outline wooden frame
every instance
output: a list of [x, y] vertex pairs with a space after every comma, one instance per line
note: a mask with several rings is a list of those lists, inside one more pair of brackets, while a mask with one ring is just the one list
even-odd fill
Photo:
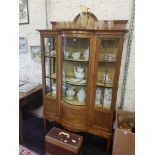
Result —
[[19, 24], [29, 24], [29, 18], [28, 5], [28, 0], [19, 0]]
[[[67, 129], [73, 131], [86, 131], [93, 134], [103, 137], [107, 139], [107, 155], [109, 154], [109, 150], [111, 141], [112, 133], [112, 127], [116, 103], [118, 84], [120, 69], [121, 59], [123, 47], [124, 35], [127, 31], [125, 28], [126, 21], [115, 21], [115, 24], [119, 23], [120, 27], [118, 25], [111, 30], [107, 29], [103, 30], [69, 29], [49, 30], [39, 30], [41, 35], [41, 44], [42, 58], [43, 82], [44, 104], [44, 124], [46, 129], [46, 120], [54, 120], [60, 123]], [[63, 44], [62, 39], [63, 37], [72, 38], [90, 38], [90, 49], [88, 75], [87, 95], [89, 96], [86, 101], [86, 105], [79, 106], [65, 103], [61, 98], [62, 92], [61, 86], [62, 84], [62, 63], [63, 59], [62, 54], [62, 49], [63, 51], [62, 44]], [[95, 98], [97, 70], [97, 66], [99, 59], [99, 53], [98, 55], [101, 39], [107, 38], [110, 39], [117, 38], [118, 42], [117, 49], [118, 47], [117, 60], [114, 62], [108, 62], [114, 64], [115, 68], [115, 72], [114, 81], [112, 89], [112, 100], [111, 109], [105, 109], [99, 108], [94, 106]], [[57, 86], [57, 96], [55, 99], [48, 97], [45, 93], [45, 58], [44, 60], [45, 55], [45, 51], [44, 38], [46, 37], [53, 37], [57, 38], [56, 41], [56, 65], [57, 63], [56, 79], [58, 83]], [[94, 117], [99, 122], [99, 126], [94, 123]]]

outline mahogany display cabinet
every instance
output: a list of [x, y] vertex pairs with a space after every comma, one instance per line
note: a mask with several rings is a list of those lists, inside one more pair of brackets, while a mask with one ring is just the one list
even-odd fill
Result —
[[127, 33], [126, 26], [127, 21], [114, 21], [113, 28], [97, 29], [59, 28], [59, 29], [53, 26], [53, 29], [45, 30], [37, 30], [40, 32], [41, 44], [42, 68], [43, 99], [43, 112], [44, 120], [56, 121], [62, 125], [67, 129], [71, 131], [85, 131], [103, 137], [107, 139], [107, 154], [108, 154], [112, 133], [113, 120], [117, 96], [118, 83], [119, 79], [121, 60], [124, 38], [125, 33]]

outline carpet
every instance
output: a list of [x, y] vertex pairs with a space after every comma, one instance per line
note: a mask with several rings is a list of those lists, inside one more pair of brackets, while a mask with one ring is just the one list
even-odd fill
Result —
[[21, 145], [19, 145], [19, 155], [40, 155], [31, 150]]

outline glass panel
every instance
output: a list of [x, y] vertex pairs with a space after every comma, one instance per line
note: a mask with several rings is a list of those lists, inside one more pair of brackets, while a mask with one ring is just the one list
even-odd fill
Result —
[[[55, 49], [56, 42], [55, 44], [56, 39], [54, 38], [44, 38], [44, 44], [45, 60], [45, 71], [46, 85], [46, 90], [45, 92], [52, 97], [56, 98], [56, 47]], [[47, 84], [47, 80], [48, 78], [48, 82]], [[48, 86], [49, 88], [48, 90], [47, 88]]]
[[62, 66], [62, 100], [67, 103], [77, 105], [86, 105], [86, 97], [87, 78], [89, 61], [90, 41], [89, 39], [77, 38], [62, 38], [62, 57], [63, 61]]
[[99, 61], [102, 61], [100, 62], [105, 61], [112, 62], [116, 62], [118, 47], [118, 39], [102, 39], [101, 41], [101, 45], [99, 55]]
[[99, 49], [99, 57], [97, 69], [96, 87], [96, 93], [95, 106], [99, 107], [106, 108], [110, 109], [111, 107], [112, 95], [112, 91], [114, 83], [115, 70], [115, 66], [117, 59], [118, 47], [119, 39], [101, 39], [101, 43]]

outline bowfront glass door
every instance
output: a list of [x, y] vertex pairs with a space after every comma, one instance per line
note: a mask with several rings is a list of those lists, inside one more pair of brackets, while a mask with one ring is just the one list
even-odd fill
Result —
[[68, 104], [77, 105], [86, 105], [87, 95], [88, 74], [89, 59], [90, 49], [90, 39], [88, 38], [82, 38], [66, 37], [62, 37], [62, 97], [61, 97], [64, 102]]
[[98, 61], [97, 67], [96, 88], [95, 107], [101, 108], [104, 109], [111, 109], [112, 101], [112, 96], [113, 96], [112, 92], [114, 84], [115, 70], [117, 58], [118, 48], [119, 43], [119, 39], [105, 38], [102, 38], [98, 39]]

